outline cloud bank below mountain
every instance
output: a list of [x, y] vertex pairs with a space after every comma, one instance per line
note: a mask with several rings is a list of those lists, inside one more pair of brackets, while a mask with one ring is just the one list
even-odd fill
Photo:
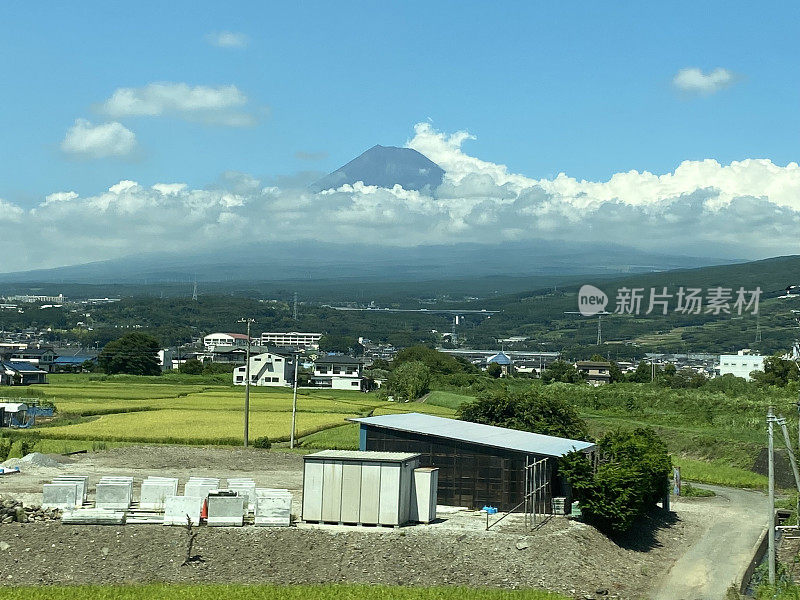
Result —
[[49, 194], [37, 207], [27, 210], [0, 199], [0, 252], [17, 260], [4, 271], [52, 267], [118, 257], [143, 252], [201, 252], [226, 244], [296, 240], [398, 246], [471, 242], [494, 244], [506, 241], [545, 240], [620, 244], [651, 252], [720, 257], [757, 258], [797, 252], [797, 232], [800, 228], [800, 168], [795, 162], [781, 167], [766, 159], [749, 159], [722, 165], [713, 160], [684, 161], [672, 173], [625, 172], [601, 182], [583, 181], [561, 174], [552, 179], [533, 179], [468, 154], [463, 147], [472, 137], [468, 132], [443, 133], [422, 122], [406, 144], [442, 167], [447, 172], [441, 185], [428, 195], [396, 186], [390, 189], [356, 183], [314, 194], [306, 188], [265, 186], [253, 175], [227, 172], [212, 186], [195, 190], [181, 183], [165, 182], [149, 186], [123, 180], [100, 193], [85, 197], [68, 190]]

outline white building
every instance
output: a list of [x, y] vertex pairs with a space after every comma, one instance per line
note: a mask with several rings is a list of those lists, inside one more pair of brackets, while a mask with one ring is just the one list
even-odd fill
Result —
[[247, 346], [248, 340], [247, 335], [235, 333], [212, 333], [203, 338], [204, 347], [212, 351], [217, 346]]
[[261, 345], [270, 345], [286, 347], [293, 347], [302, 349], [307, 348], [318, 348], [320, 339], [323, 335], [319, 333], [283, 332], [266, 332], [261, 334]]
[[[250, 371], [251, 385], [258, 386], [293, 386], [294, 378], [294, 366], [292, 354], [262, 353], [250, 357]], [[236, 367], [233, 373], [233, 384], [238, 385], [246, 385], [246, 366]]]
[[353, 390], [360, 391], [363, 387], [363, 361], [348, 356], [336, 355], [319, 357], [314, 362], [314, 373], [310, 382], [312, 386], [343, 390]]
[[764, 371], [764, 355], [750, 354], [750, 350], [740, 350], [736, 355], [720, 355], [719, 372], [720, 375], [731, 374], [735, 376], [751, 380], [750, 373], [754, 371]]

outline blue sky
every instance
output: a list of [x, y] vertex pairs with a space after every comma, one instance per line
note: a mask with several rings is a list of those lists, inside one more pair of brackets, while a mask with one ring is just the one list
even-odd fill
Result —
[[[797, 160], [798, 120], [798, 3], [600, 3], [356, 2], [301, 2], [195, 2], [79, 3], [4, 3], [0, 11], [1, 94], [0, 198], [27, 210], [55, 191], [95, 194], [126, 178], [147, 185], [180, 181], [198, 189], [212, 183], [226, 170], [250, 173], [264, 181], [306, 170], [331, 171], [374, 144], [403, 145], [414, 136], [414, 124], [430, 119], [433, 127], [442, 132], [468, 131], [478, 138], [464, 143], [463, 151], [536, 179], [553, 177], [560, 172], [581, 180], [605, 181], [615, 173], [634, 169], [662, 173], [673, 171], [681, 161], [713, 158], [724, 164], [747, 158], [767, 158], [779, 166]], [[121, 88], [140, 89], [157, 81], [213, 88], [233, 85], [247, 100], [241, 108], [258, 123], [234, 127], [177, 115], [149, 116], [104, 114], [99, 107]], [[95, 126], [116, 121], [135, 136], [135, 149], [116, 157], [95, 158], [63, 151], [62, 142], [78, 118]], [[706, 74], [719, 67], [731, 76], [729, 84], [713, 93], [690, 93], [677, 89], [672, 80], [680, 70], [694, 67]], [[225, 31], [242, 35], [242, 47], [218, 47], [207, 36]]]

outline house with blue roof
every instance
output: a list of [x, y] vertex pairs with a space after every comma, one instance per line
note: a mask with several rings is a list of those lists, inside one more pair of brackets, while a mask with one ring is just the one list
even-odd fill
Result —
[[46, 378], [47, 373], [30, 363], [17, 361], [0, 361], [0, 385], [16, 385], [47, 384]]
[[513, 362], [511, 358], [502, 351], [486, 359], [486, 367], [492, 364], [498, 364], [501, 368], [501, 377], [505, 377], [509, 376]]

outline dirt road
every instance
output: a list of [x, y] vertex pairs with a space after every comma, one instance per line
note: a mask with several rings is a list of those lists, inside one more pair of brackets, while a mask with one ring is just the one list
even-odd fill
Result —
[[696, 523], [703, 527], [702, 535], [675, 563], [654, 595], [652, 600], [723, 600], [727, 590], [752, 558], [751, 551], [768, 524], [768, 502], [765, 493], [712, 486], [697, 486], [714, 490], [717, 496], [709, 499], [681, 500], [674, 502], [672, 508], [682, 520]]

